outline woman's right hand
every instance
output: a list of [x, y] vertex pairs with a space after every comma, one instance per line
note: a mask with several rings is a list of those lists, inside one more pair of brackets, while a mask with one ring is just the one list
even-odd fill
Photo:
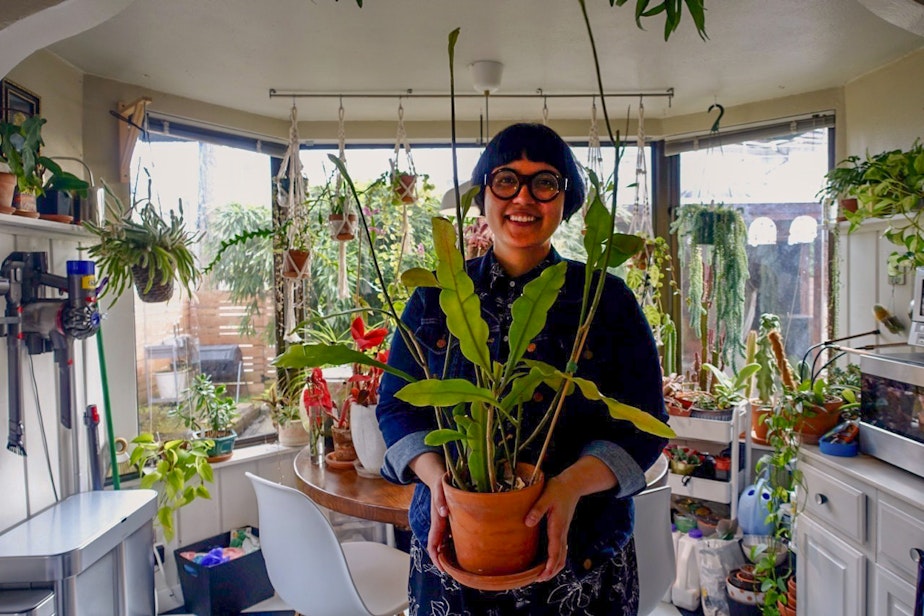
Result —
[[427, 545], [428, 554], [434, 565], [441, 571], [445, 572], [439, 563], [438, 555], [444, 548], [448, 534], [447, 525], [448, 510], [446, 504], [442, 481], [442, 477], [445, 473], [445, 464], [442, 456], [433, 452], [426, 452], [415, 458], [409, 465], [411, 469], [429, 489], [431, 497], [430, 526]]

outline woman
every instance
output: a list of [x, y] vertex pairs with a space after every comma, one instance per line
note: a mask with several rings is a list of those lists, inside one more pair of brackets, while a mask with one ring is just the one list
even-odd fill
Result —
[[[417, 482], [409, 515], [411, 528], [410, 614], [636, 614], [638, 595], [631, 497], [645, 487], [644, 471], [656, 460], [667, 440], [641, 432], [628, 423], [611, 419], [604, 405], [571, 396], [558, 424], [543, 469], [548, 479], [542, 494], [525, 519], [526, 525], [546, 524], [547, 564], [535, 584], [508, 592], [483, 592], [461, 586], [442, 571], [437, 558], [448, 532], [441, 478], [446, 471], [441, 449], [424, 445], [424, 435], [436, 427], [433, 413], [411, 407], [393, 396], [405, 383], [387, 373], [382, 381], [377, 415], [388, 448], [382, 473], [396, 483]], [[506, 333], [511, 321], [510, 308], [525, 284], [562, 259], [551, 245], [551, 236], [561, 223], [580, 208], [586, 191], [571, 148], [552, 130], [540, 124], [515, 124], [502, 131], [489, 143], [472, 173], [472, 184], [482, 186], [475, 202], [482, 206], [495, 242], [486, 255], [466, 262], [491, 333], [488, 341], [494, 358], [506, 357]], [[632, 293], [619, 278], [610, 275], [576, 375], [595, 381], [603, 393], [639, 408], [665, 422], [659, 360], [652, 334]], [[585, 265], [568, 260], [566, 280], [542, 333], [535, 340], [534, 358], [564, 367], [579, 320]], [[402, 317], [426, 348], [430, 365], [442, 367], [448, 333], [438, 303], [438, 289], [417, 289]], [[423, 376], [400, 337], [395, 335], [388, 363], [418, 376]], [[548, 397], [526, 405], [524, 434], [535, 425], [547, 405]], [[534, 463], [542, 445], [537, 438], [520, 457]], [[462, 366], [450, 377], [470, 376]], [[551, 390], [537, 390], [537, 399], [552, 395]]]

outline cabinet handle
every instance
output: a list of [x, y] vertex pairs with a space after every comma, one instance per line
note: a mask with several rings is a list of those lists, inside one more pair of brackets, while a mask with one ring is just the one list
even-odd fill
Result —
[[828, 502], [828, 497], [823, 494], [819, 494], [821, 493], [815, 495], [815, 500], [816, 504], [821, 505], [823, 505]]

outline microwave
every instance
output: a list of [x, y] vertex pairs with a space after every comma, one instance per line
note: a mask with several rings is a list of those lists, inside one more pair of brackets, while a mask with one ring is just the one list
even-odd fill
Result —
[[865, 453], [924, 478], [924, 353], [879, 354], [874, 353], [864, 354], [860, 359], [861, 377], [860, 420], [860, 450]]

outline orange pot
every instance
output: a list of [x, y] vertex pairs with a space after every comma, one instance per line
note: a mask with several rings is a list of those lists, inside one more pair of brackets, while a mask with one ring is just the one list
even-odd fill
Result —
[[329, 223], [332, 237], [337, 240], [342, 241], [352, 240], [355, 236], [355, 231], [357, 219], [357, 214], [348, 214], [345, 220], [343, 214], [329, 214]]
[[2, 208], [5, 213], [11, 213], [13, 198], [17, 182], [16, 181], [16, 176], [11, 173], [4, 172], [0, 172], [0, 208]]
[[767, 445], [768, 431], [768, 426], [764, 419], [773, 412], [773, 407], [759, 406], [760, 402], [752, 401], [751, 426], [751, 431], [752, 441], [759, 444]]
[[796, 616], [796, 610], [793, 608], [778, 601], [777, 607], [781, 616]]
[[[524, 522], [526, 515], [540, 495], [544, 486], [544, 476], [540, 474], [540, 478], [535, 484], [519, 490], [496, 493], [479, 493], [460, 490], [450, 485], [448, 472], [442, 481], [449, 514], [449, 522], [456, 559], [460, 569], [479, 575], [488, 576], [508, 575], [524, 571], [536, 564], [538, 550], [540, 526], [528, 528]], [[533, 470], [532, 465], [522, 463], [517, 466], [517, 475], [527, 481]]]
[[338, 461], [347, 462], [356, 460], [357, 456], [353, 442], [350, 427], [344, 428], [332, 427], [331, 430], [334, 447], [333, 458]]
[[307, 278], [310, 273], [307, 263], [309, 258], [309, 251], [289, 249], [283, 252], [283, 269], [282, 276], [289, 278]]
[[811, 417], [804, 417], [796, 423], [795, 430], [802, 436], [802, 443], [814, 445], [818, 443], [821, 436], [836, 426], [840, 419], [840, 407], [844, 404], [842, 399], [832, 399], [822, 406], [814, 405], [807, 407], [802, 407], [810, 413]]

